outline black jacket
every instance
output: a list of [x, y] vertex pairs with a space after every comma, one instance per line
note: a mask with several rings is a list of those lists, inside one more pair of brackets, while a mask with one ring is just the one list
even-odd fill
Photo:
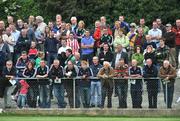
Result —
[[[126, 64], [128, 64], [128, 54], [126, 52], [122, 52], [121, 54], [121, 58], [118, 59], [124, 58], [125, 65]], [[112, 67], [115, 68], [115, 64], [116, 58], [117, 53], [115, 53], [112, 61]]]

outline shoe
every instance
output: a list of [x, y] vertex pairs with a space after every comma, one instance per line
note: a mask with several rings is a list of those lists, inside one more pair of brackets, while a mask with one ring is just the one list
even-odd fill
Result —
[[176, 102], [179, 103], [180, 101], [180, 97], [179, 97]]

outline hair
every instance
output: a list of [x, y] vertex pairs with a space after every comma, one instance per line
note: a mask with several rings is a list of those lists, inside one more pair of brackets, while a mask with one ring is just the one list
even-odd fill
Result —
[[88, 65], [88, 62], [84, 60], [82, 60], [81, 63], [87, 65]]
[[21, 54], [26, 54], [27, 56], [27, 52], [26, 51], [22, 51]]
[[35, 65], [34, 61], [30, 61], [26, 64], [26, 68], [28, 68], [28, 65], [31, 64], [33, 69]]
[[135, 46], [134, 51], [134, 53], [137, 53], [137, 49], [139, 46], [140, 49], [140, 53], [143, 53], [142, 47], [138, 45], [138, 46]]
[[78, 24], [78, 25], [81, 24], [82, 24], [84, 29], [85, 25], [85, 24], [83, 20], [80, 20]]
[[72, 54], [72, 49], [69, 49], [65, 50]]
[[44, 52], [40, 51], [38, 53], [38, 57], [40, 57], [44, 58], [45, 55]]

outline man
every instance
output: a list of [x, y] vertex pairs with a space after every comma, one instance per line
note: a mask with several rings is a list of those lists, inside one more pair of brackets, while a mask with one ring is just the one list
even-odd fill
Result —
[[[169, 61], [167, 60], [165, 60], [159, 71], [159, 77], [162, 78], [163, 87], [164, 93], [164, 100], [167, 105], [167, 108], [172, 108], [173, 97], [174, 91], [174, 86], [176, 75], [176, 69], [172, 67]], [[166, 98], [167, 96], [167, 100]]]
[[47, 57], [47, 63], [49, 64], [47, 64], [50, 68], [50, 66], [53, 62], [53, 60], [57, 58], [57, 51], [58, 53], [57, 47], [58, 41], [54, 36], [54, 32], [52, 31], [50, 31], [50, 36], [46, 38], [45, 39], [44, 49]]
[[146, 40], [144, 43], [142, 49], [143, 47], [143, 51], [148, 47], [146, 46], [152, 45], [152, 46], [155, 50], [157, 47], [156, 48], [156, 43], [152, 41], [151, 36], [149, 35], [147, 35], [145, 36]]
[[176, 61], [175, 57], [176, 59], [176, 52], [175, 48], [176, 44], [175, 46], [176, 34], [172, 31], [172, 27], [171, 24], [166, 24], [166, 31], [167, 31], [164, 35], [165, 41], [165, 45], [166, 45], [170, 48], [169, 52], [170, 50], [169, 54], [170, 52], [170, 58], [173, 66], [176, 67], [177, 67]]
[[149, 27], [145, 25], [145, 19], [143, 18], [141, 18], [139, 24], [140, 22], [139, 28], [140, 26], [143, 30], [143, 34], [146, 35], [148, 34], [149, 28]]
[[124, 32], [125, 36], [130, 30], [129, 24], [123, 20], [125, 19], [124, 16], [119, 16], [120, 29], [121, 28], [125, 30], [125, 34]]
[[158, 74], [158, 72], [157, 67], [153, 64], [151, 59], [147, 59], [146, 62], [147, 65], [144, 66], [143, 71], [144, 72], [143, 77], [146, 78], [145, 81], [147, 85], [148, 96], [149, 104], [149, 108], [157, 108], [157, 102], [158, 86], [158, 79], [147, 79], [150, 78], [156, 78]]
[[77, 19], [74, 15], [72, 18], [71, 16], [71, 21], [72, 27], [71, 25], [71, 30], [75, 35], [78, 27], [77, 23]]
[[16, 70], [14, 66], [13, 68], [13, 62], [10, 60], [6, 62], [6, 64], [5, 68], [4, 68], [2, 73], [4, 88], [4, 104], [5, 108], [11, 108], [12, 104], [11, 106], [12, 102], [10, 101], [12, 100], [11, 98], [11, 94], [12, 94], [16, 86], [14, 86], [14, 85], [10, 83], [10, 79], [11, 81], [15, 81], [14, 79], [16, 76]]
[[48, 75], [49, 69], [44, 60], [42, 60], [40, 61], [40, 65], [37, 69], [36, 76], [37, 79], [38, 77], [40, 87], [39, 85], [40, 90], [39, 88], [40, 105], [40, 108], [50, 108], [50, 87], [49, 83], [50, 84], [48, 79], [44, 79], [48, 77]]
[[125, 52], [123, 52], [123, 49], [121, 44], [119, 44], [118, 46], [117, 44], [116, 50], [116, 54], [115, 52], [114, 57], [112, 61], [112, 67], [114, 68], [117, 67], [115, 66], [119, 64], [119, 59], [124, 58], [125, 64], [128, 64], [128, 54]]
[[[118, 79], [115, 79], [115, 84], [117, 88], [118, 97], [119, 103], [119, 107], [117, 108], [127, 108], [127, 100], [128, 84], [128, 80], [126, 79], [124, 79], [128, 76], [128, 65], [126, 64], [125, 63], [123, 58], [122, 57], [119, 61], [119, 64], [115, 67], [114, 72], [115, 73], [114, 76], [115, 77]], [[121, 78], [125, 78], [123, 79], [119, 79]]]
[[106, 61], [110, 62], [111, 63], [113, 59], [113, 54], [109, 47], [110, 46], [106, 43], [105, 42], [103, 46], [103, 50], [104, 51], [100, 52], [99, 57], [100, 64], [103, 65], [103, 62]]
[[76, 61], [76, 60], [73, 54], [72, 55], [72, 50], [71, 49], [67, 49], [66, 52], [66, 58], [67, 58], [65, 62], [65, 65], [67, 65], [68, 61], [71, 61], [74, 65]]
[[85, 35], [86, 36], [82, 38], [81, 44], [82, 60], [85, 60], [89, 62], [89, 64], [92, 64], [93, 53], [94, 49], [93, 51], [94, 43], [94, 39], [93, 39], [91, 35], [90, 37], [90, 33], [89, 30], [86, 30]]
[[[91, 107], [95, 107], [96, 105], [96, 99], [95, 101], [96, 95], [94, 94], [97, 94], [97, 107], [100, 107], [101, 105], [101, 83], [99, 79], [95, 79], [91, 80], [91, 100], [90, 104], [91, 102]], [[93, 77], [97, 77], [97, 75], [99, 71], [102, 67], [102, 66], [99, 62], [99, 61], [98, 57], [94, 56], [93, 59], [93, 64], [91, 65], [90, 66], [91, 69], [93, 74]]]
[[130, 88], [131, 92], [132, 104], [133, 108], [142, 108], [141, 103], [142, 105], [142, 79], [135, 79], [138, 78], [142, 78], [142, 72], [141, 68], [137, 66], [137, 60], [133, 59], [131, 63], [132, 63], [132, 65], [129, 69], [129, 77], [133, 79], [130, 80], [131, 86]]
[[108, 108], [112, 108], [112, 101], [113, 85], [114, 85], [113, 82], [113, 78], [114, 74], [113, 69], [110, 65], [110, 63], [106, 61], [104, 61], [103, 66], [104, 67], [100, 69], [97, 75], [97, 78], [98, 76], [101, 80], [102, 94], [101, 104], [101, 108], [104, 108], [105, 101], [106, 95], [107, 97], [107, 101], [108, 99], [107, 106]]
[[64, 68], [64, 74], [65, 72], [64, 76], [68, 79], [64, 80], [64, 82], [68, 98], [68, 101], [71, 109], [72, 108], [74, 107], [74, 94], [73, 90], [75, 87], [75, 107], [78, 108], [80, 107], [80, 101], [79, 86], [77, 82], [76, 83], [74, 88], [73, 83], [74, 80], [72, 79], [74, 78], [78, 75], [78, 71], [79, 71], [77, 66], [73, 64], [73, 62], [69, 60], [67, 63], [67, 64]]
[[64, 71], [62, 66], [60, 66], [60, 64], [59, 60], [55, 59], [53, 62], [53, 63], [50, 69], [49, 74], [48, 74], [50, 79], [52, 79], [53, 83], [53, 88], [54, 94], [57, 99], [58, 103], [58, 108], [65, 108], [64, 97], [64, 85], [63, 80], [60, 79], [63, 78], [64, 75], [63, 72]]
[[162, 37], [164, 37], [164, 35], [166, 32], [166, 28], [162, 23], [161, 19], [159, 18], [157, 18], [156, 21], [158, 25], [158, 27], [162, 32]]
[[176, 45], [176, 58], [177, 68], [179, 64], [178, 62], [178, 58], [180, 50], [180, 19], [177, 19], [176, 21], [176, 25], [172, 30], [176, 35], [176, 43], [175, 41]]
[[158, 25], [156, 21], [155, 22], [154, 20], [152, 29], [148, 31], [148, 33], [151, 37], [152, 41], [156, 43], [156, 47], [159, 47], [159, 40], [162, 36], [162, 32], [159, 28], [158, 30]]

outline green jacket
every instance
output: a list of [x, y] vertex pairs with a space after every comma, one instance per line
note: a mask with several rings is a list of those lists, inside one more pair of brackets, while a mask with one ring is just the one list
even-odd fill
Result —
[[143, 65], [144, 58], [143, 54], [135, 53], [132, 55], [132, 59], [133, 59], [137, 60], [138, 64], [137, 65], [142, 67]]

